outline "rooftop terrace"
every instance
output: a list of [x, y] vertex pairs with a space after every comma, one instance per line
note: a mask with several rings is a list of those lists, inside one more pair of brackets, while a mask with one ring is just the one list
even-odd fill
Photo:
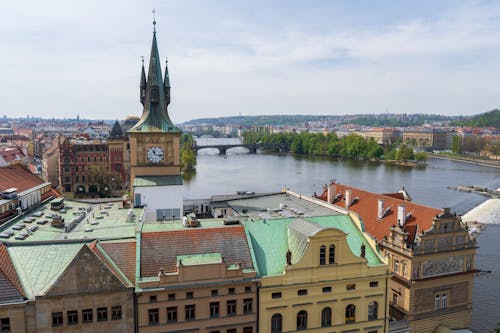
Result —
[[[15, 218], [0, 227], [0, 240], [4, 242], [51, 241], [69, 239], [115, 239], [135, 236], [136, 224], [142, 220], [143, 209], [122, 209], [121, 202], [103, 203], [88, 203], [66, 200], [63, 210], [51, 210], [50, 203]], [[53, 222], [56, 215], [65, 221], [57, 227]]]

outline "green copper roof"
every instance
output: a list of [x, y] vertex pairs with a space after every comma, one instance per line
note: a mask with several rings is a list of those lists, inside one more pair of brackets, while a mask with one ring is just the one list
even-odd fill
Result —
[[205, 253], [207, 254], [203, 254], [185, 255], [177, 256], [177, 264], [178, 266], [181, 261], [183, 266], [188, 266], [198, 265], [213, 264], [218, 264], [222, 263], [222, 257], [220, 253]]
[[[171, 122], [168, 112], [167, 107], [170, 101], [170, 93], [169, 89], [170, 83], [164, 84], [162, 78], [161, 65], [156, 38], [156, 32], [154, 32], [153, 37], [148, 74], [145, 90], [144, 106], [141, 118], [129, 131], [133, 133], [152, 132], [171, 132], [176, 133], [181, 131]], [[168, 69], [166, 69], [166, 78], [168, 81]], [[141, 84], [143, 83], [141, 74]], [[168, 86], [168, 92], [165, 90]]]
[[183, 183], [182, 177], [178, 175], [172, 175], [170, 176], [139, 176], [135, 178], [133, 185], [134, 187], [143, 186], [163, 186], [182, 185]]
[[42, 294], [43, 290], [51, 286], [56, 280], [85, 244], [79, 243], [65, 243], [63, 244], [55, 244], [27, 245], [9, 246], [8, 250], [19, 276], [28, 298]]
[[306, 248], [307, 238], [326, 228], [335, 228], [340, 230], [347, 234], [347, 243], [354, 255], [359, 256], [362, 242], [366, 245], [366, 252], [365, 256], [369, 266], [382, 264], [378, 256], [368, 244], [362, 233], [348, 215], [328, 215], [330, 216], [309, 217], [302, 219], [286, 218], [267, 220], [251, 220], [244, 222], [246, 232], [251, 246], [259, 276], [267, 276], [280, 275], [283, 273], [286, 263], [286, 253], [289, 248], [292, 252], [292, 258], [300, 258]]

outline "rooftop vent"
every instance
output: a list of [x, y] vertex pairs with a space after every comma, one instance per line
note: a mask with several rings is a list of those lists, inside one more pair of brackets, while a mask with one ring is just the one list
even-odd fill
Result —
[[234, 217], [227, 217], [225, 218], [224, 219], [224, 225], [232, 225], [239, 224], [240, 222], [240, 220], [238, 218]]

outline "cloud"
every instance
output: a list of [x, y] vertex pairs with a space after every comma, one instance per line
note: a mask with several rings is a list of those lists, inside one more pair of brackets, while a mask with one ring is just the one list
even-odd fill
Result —
[[[371, 5], [360, 3], [331, 3], [327, 1], [298, 2], [210, 1], [161, 2], [156, 12], [160, 56], [168, 57], [172, 86], [172, 119], [178, 122], [200, 117], [266, 114], [337, 114], [374, 112], [472, 114], [498, 107], [499, 92], [495, 80], [499, 75], [500, 44], [498, 38], [500, 27], [500, 4], [493, 2], [438, 2], [405, 2], [405, 6], [386, 1]], [[66, 117], [73, 116], [114, 119], [142, 113], [138, 102], [139, 56], [148, 56], [151, 38], [151, 9], [155, 2], [102, 2], [94, 1], [68, 3], [60, 1], [34, 2], [24, 5], [7, 3], [0, 16], [0, 37], [5, 42], [0, 45], [0, 93], [4, 114]]]

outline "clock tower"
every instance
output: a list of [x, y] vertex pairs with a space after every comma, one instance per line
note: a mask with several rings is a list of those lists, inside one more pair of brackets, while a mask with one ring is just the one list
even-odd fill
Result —
[[129, 130], [130, 146], [130, 191], [135, 207], [145, 206], [146, 215], [148, 220], [178, 220], [182, 217], [183, 200], [181, 171], [180, 164], [180, 140], [181, 132], [171, 121], [168, 112], [168, 106], [170, 102], [170, 84], [167, 63], [165, 67], [165, 75], [162, 80], [161, 66], [156, 37], [156, 22], [154, 21], [153, 37], [147, 77], [145, 71], [143, 60], [140, 84], [140, 101], [143, 106], [143, 111], [140, 120]]

